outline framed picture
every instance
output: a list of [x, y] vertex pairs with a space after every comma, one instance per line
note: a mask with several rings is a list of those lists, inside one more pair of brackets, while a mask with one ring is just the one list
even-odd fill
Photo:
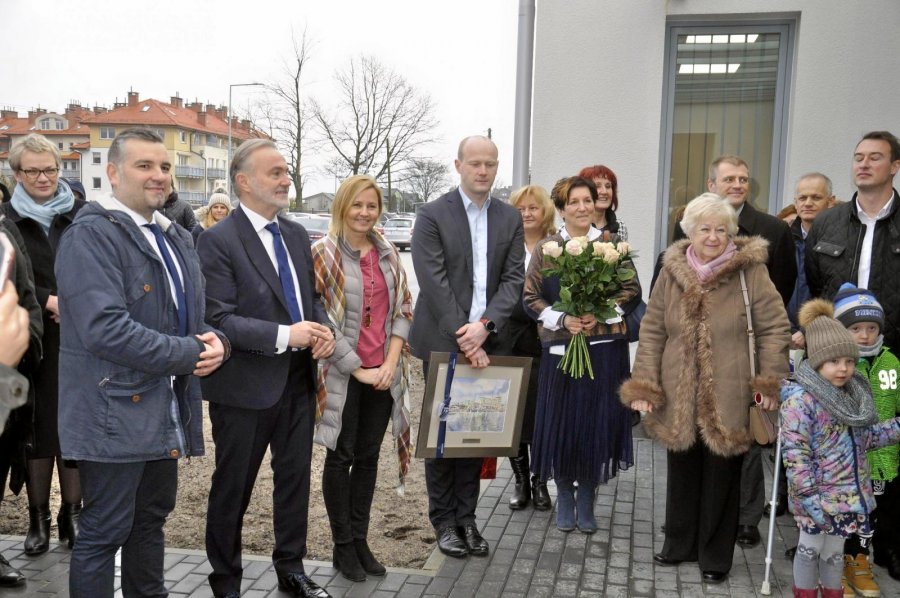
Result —
[[[446, 416], [443, 458], [462, 457], [517, 456], [532, 359], [520, 357], [490, 356], [490, 365], [482, 369], [474, 369], [462, 354], [458, 354], [450, 388], [450, 401]], [[430, 357], [415, 456], [419, 458], [437, 457], [441, 422], [439, 408], [444, 404], [450, 353], [433, 352]]]

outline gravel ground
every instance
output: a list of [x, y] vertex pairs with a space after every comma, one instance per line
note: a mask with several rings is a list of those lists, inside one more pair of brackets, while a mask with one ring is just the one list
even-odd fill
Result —
[[[407, 479], [405, 496], [401, 497], [395, 490], [397, 462], [389, 424], [381, 450], [378, 481], [372, 510], [369, 543], [374, 554], [386, 565], [396, 567], [421, 568], [434, 547], [435, 538], [427, 516], [427, 498], [422, 460], [413, 459]], [[177, 505], [166, 526], [166, 546], [203, 550], [207, 501], [214, 461], [214, 448], [208, 417], [205, 417], [207, 457], [180, 461]], [[260, 470], [250, 505], [244, 519], [243, 544], [245, 554], [270, 555], [274, 545], [271, 496], [274, 478], [267, 457]], [[314, 444], [312, 466], [308, 545], [308, 559], [331, 561], [332, 545], [329, 524], [321, 493], [321, 479], [326, 449]], [[0, 533], [26, 535], [28, 524], [27, 500], [24, 489], [18, 498], [7, 489], [0, 510]], [[416, 441], [424, 385], [420, 362], [414, 359], [411, 386], [413, 442]], [[59, 495], [55, 481], [52, 498], [53, 521], [52, 538], [56, 537], [55, 515], [58, 509]]]

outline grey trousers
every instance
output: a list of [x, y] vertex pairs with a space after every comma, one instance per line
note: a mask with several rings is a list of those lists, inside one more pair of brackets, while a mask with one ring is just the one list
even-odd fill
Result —
[[757, 526], [762, 518], [766, 500], [762, 459], [763, 447], [757, 444], [753, 443], [743, 459], [741, 478], [741, 490], [739, 516], [739, 525]]

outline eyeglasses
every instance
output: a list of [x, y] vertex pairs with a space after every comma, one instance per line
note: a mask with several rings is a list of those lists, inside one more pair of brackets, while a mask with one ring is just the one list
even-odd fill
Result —
[[19, 171], [27, 177], [31, 181], [36, 181], [43, 173], [48, 179], [52, 179], [58, 176], [59, 172], [59, 168], [53, 167], [52, 168], [40, 169], [20, 169]]

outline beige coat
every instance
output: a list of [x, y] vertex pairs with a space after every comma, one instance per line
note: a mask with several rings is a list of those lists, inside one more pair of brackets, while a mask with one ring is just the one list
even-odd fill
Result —
[[[648, 433], [674, 451], [684, 451], [694, 444], [698, 430], [706, 446], [716, 455], [731, 456], [745, 452], [751, 444], [748, 422], [748, 409], [754, 392], [777, 397], [781, 379], [788, 375], [789, 323], [782, 300], [770, 279], [766, 268], [767, 242], [759, 237], [735, 238], [738, 251], [706, 284], [701, 284], [686, 258], [688, 239], [675, 243], [665, 253], [662, 271], [652, 293], [640, 330], [639, 344], [631, 379], [621, 387], [621, 401], [627, 405], [638, 399], [648, 400], [654, 408], [643, 420]], [[740, 269], [745, 271], [757, 348], [757, 376], [751, 380], [746, 316], [739, 276]]]

